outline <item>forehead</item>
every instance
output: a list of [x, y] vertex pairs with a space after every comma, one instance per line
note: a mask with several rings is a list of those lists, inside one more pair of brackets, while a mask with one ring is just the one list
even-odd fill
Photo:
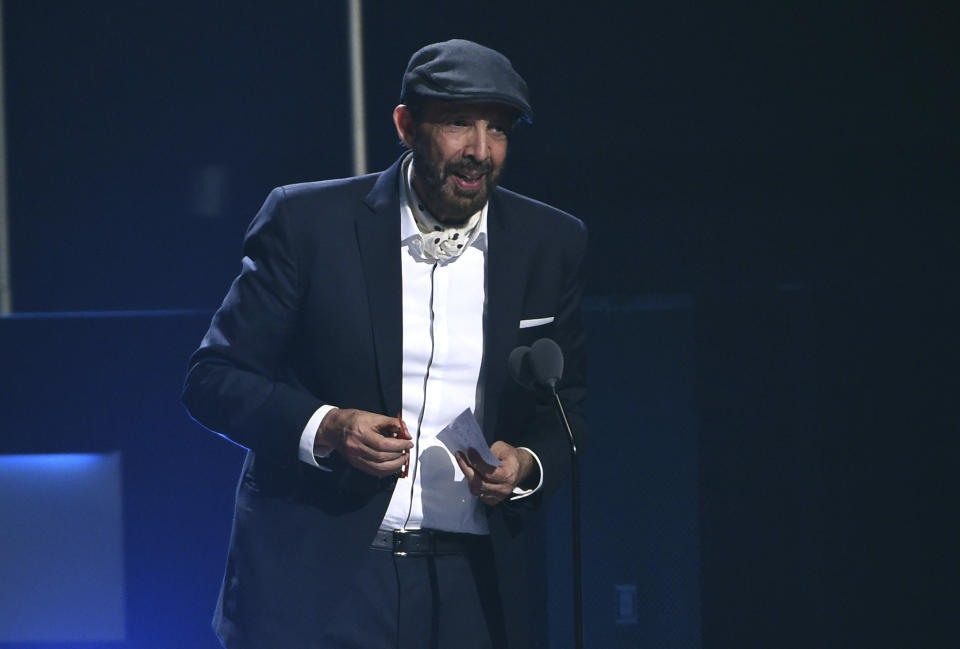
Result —
[[503, 122], [510, 123], [516, 120], [515, 110], [498, 103], [468, 103], [434, 102], [426, 105], [423, 110], [423, 121], [436, 121], [453, 117], [484, 120], [492, 122]]

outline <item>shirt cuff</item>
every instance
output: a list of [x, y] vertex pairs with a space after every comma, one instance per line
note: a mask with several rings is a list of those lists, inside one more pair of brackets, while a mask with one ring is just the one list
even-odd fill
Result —
[[523, 489], [518, 486], [513, 489], [513, 494], [509, 500], [517, 500], [532, 495], [542, 487], [543, 483], [543, 466], [538, 456], [531, 449], [524, 447], [518, 447], [518, 450], [526, 450], [535, 460], [539, 470], [539, 478], [538, 483], [533, 489]]
[[330, 468], [318, 463], [317, 459], [322, 459], [328, 457], [333, 450], [333, 447], [321, 447], [315, 451], [320, 454], [316, 456], [314, 447], [316, 435], [325, 416], [337, 406], [323, 405], [315, 411], [308, 421], [301, 434], [298, 453], [299, 460], [307, 464], [325, 471], [331, 471]]

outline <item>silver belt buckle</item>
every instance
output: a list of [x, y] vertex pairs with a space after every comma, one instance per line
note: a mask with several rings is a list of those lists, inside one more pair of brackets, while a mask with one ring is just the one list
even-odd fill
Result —
[[407, 556], [407, 552], [401, 551], [397, 551], [397, 547], [402, 547], [403, 536], [408, 532], [404, 529], [394, 529], [393, 532], [393, 545], [392, 552], [394, 556], [401, 556], [399, 557]]

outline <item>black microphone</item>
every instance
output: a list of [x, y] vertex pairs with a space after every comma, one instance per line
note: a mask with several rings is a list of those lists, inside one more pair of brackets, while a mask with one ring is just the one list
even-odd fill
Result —
[[509, 354], [508, 365], [509, 371], [513, 379], [523, 387], [529, 390], [534, 390], [533, 377], [527, 358], [532, 348], [525, 346], [518, 346]]
[[550, 338], [542, 338], [534, 342], [528, 355], [528, 360], [535, 384], [548, 388], [551, 392], [555, 392], [556, 386], [563, 373], [564, 360], [562, 352], [558, 344]]
[[547, 338], [536, 340], [531, 347], [519, 346], [512, 351], [509, 357], [508, 364], [511, 375], [520, 385], [528, 389], [543, 388], [548, 389], [551, 393], [555, 393], [557, 383], [562, 376], [564, 361], [562, 351], [554, 340]]

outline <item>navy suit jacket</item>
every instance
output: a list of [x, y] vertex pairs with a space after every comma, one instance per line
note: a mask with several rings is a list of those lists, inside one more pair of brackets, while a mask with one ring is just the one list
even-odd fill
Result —
[[[379, 525], [391, 495], [394, 479], [378, 479], [356, 470], [334, 452], [328, 461], [333, 471], [325, 472], [298, 461], [299, 437], [308, 418], [324, 403], [394, 416], [401, 410], [402, 306], [398, 161], [385, 172], [347, 179], [293, 185], [273, 190], [246, 233], [242, 268], [192, 358], [183, 393], [183, 402], [197, 422], [249, 449], [239, 483], [229, 556], [213, 627], [230, 649], [311, 647]], [[537, 506], [569, 473], [567, 442], [547, 399], [524, 390], [509, 379], [507, 361], [511, 349], [541, 337], [553, 337], [564, 351], [567, 367], [558, 389], [572, 424], [582, 437], [585, 387], [584, 334], [579, 312], [587, 231], [578, 219], [538, 202], [498, 187], [489, 198], [482, 420], [486, 438], [533, 449], [544, 465], [544, 486], [536, 495], [487, 509], [510, 646], [526, 647], [527, 602], [524, 593], [523, 511]], [[520, 321], [553, 316], [550, 324], [520, 329]]]

